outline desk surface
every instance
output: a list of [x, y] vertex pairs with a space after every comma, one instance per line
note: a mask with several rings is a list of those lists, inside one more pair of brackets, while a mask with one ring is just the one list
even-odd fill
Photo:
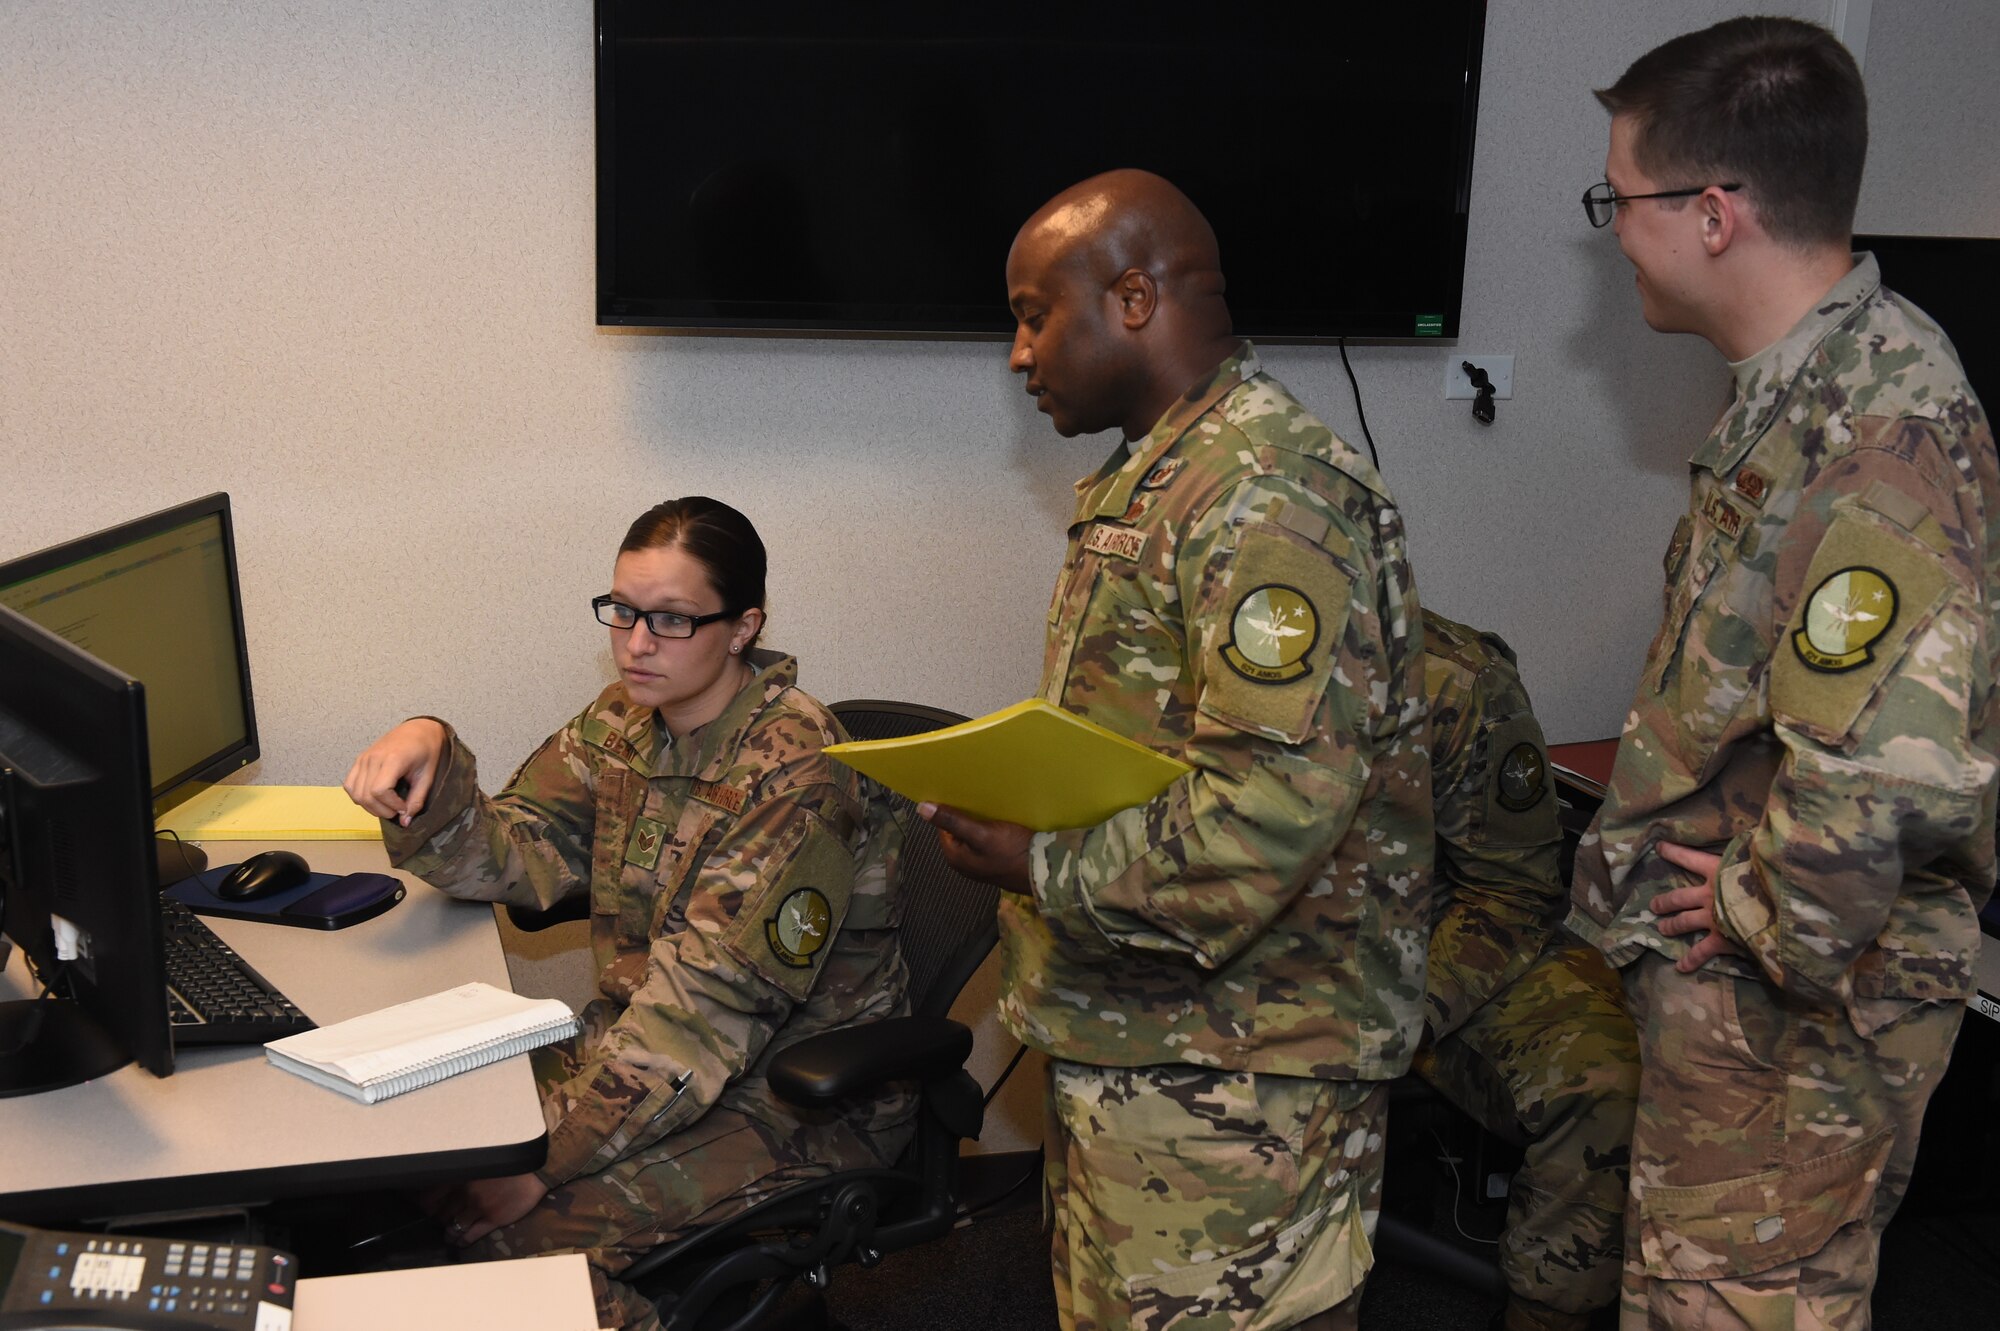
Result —
[[[527, 1058], [510, 1059], [378, 1104], [364, 1105], [269, 1065], [260, 1047], [180, 1049], [171, 1078], [157, 1078], [131, 1064], [96, 1082], [38, 1095], [0, 1099], [0, 1134], [8, 1161], [0, 1177], [0, 1216], [35, 1223], [265, 1201], [273, 1198], [519, 1172], [541, 1164], [547, 1141]], [[333, 932], [211, 918], [209, 926], [317, 1022], [326, 1024], [477, 979], [507, 988], [509, 981], [491, 906], [454, 900], [404, 874], [411, 888], [405, 900], [379, 918]], [[343, 873], [387, 868], [380, 842], [316, 842], [296, 845], [316, 871]], [[28, 978], [17, 955], [0, 978], [0, 998], [29, 997]], [[205, 846], [214, 864], [234, 862], [271, 845], [217, 842]]]

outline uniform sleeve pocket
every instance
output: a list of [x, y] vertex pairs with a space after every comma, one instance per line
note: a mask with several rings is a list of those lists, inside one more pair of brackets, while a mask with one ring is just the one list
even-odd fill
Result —
[[854, 866], [849, 848], [816, 818], [811, 819], [795, 853], [781, 863], [760, 866], [763, 870], [778, 869], [746, 894], [723, 939], [729, 948], [767, 980], [800, 1001], [806, 997], [831, 950], [833, 938], [843, 924], [852, 897]]
[[1839, 511], [1813, 558], [1804, 585], [1807, 590], [1795, 608], [1773, 656], [1770, 695], [1773, 720], [1830, 747], [1845, 748], [1859, 721], [1918, 635], [1932, 621], [1950, 589], [1950, 581], [1933, 550], [1863, 510], [1850, 507]]
[[1785, 1168], [1697, 1186], [1646, 1187], [1639, 1198], [1641, 1258], [1646, 1274], [1663, 1279], [1710, 1280], [1753, 1275], [1818, 1253], [1840, 1228], [1867, 1216], [1893, 1144], [1893, 1130], [1886, 1130], [1840, 1151]]
[[[1353, 578], [1325, 551], [1285, 531], [1247, 534], [1231, 555], [1227, 575], [1215, 580], [1217, 602], [1204, 617], [1202, 710], [1226, 724], [1294, 744], [1309, 734], [1346, 629], [1354, 590]], [[1343, 687], [1365, 688], [1365, 681], [1346, 680]]]

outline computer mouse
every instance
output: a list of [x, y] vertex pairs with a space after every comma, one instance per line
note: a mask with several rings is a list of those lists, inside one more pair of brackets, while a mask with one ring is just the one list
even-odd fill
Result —
[[309, 866], [299, 854], [284, 850], [273, 850], [254, 855], [231, 870], [213, 889], [215, 896], [225, 901], [254, 901], [304, 884], [310, 876]]

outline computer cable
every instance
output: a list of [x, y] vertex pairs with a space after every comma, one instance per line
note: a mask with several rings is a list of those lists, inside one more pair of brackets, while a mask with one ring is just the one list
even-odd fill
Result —
[[1342, 363], [1349, 379], [1361, 428], [1370, 451], [1371, 460], [1379, 473], [1380, 469], [1379, 456], [1366, 420], [1358, 384], [1347, 355], [1346, 336], [1342, 335], [1338, 340]]

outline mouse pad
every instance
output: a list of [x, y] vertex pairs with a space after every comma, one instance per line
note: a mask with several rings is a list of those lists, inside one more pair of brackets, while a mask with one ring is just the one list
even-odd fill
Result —
[[406, 889], [401, 880], [383, 873], [357, 873], [344, 876], [314, 872], [303, 884], [253, 901], [228, 901], [215, 896], [213, 890], [237, 865], [230, 864], [210, 868], [167, 889], [165, 895], [183, 903], [197, 914], [306, 928], [339, 929], [371, 919], [389, 910], [404, 897]]

